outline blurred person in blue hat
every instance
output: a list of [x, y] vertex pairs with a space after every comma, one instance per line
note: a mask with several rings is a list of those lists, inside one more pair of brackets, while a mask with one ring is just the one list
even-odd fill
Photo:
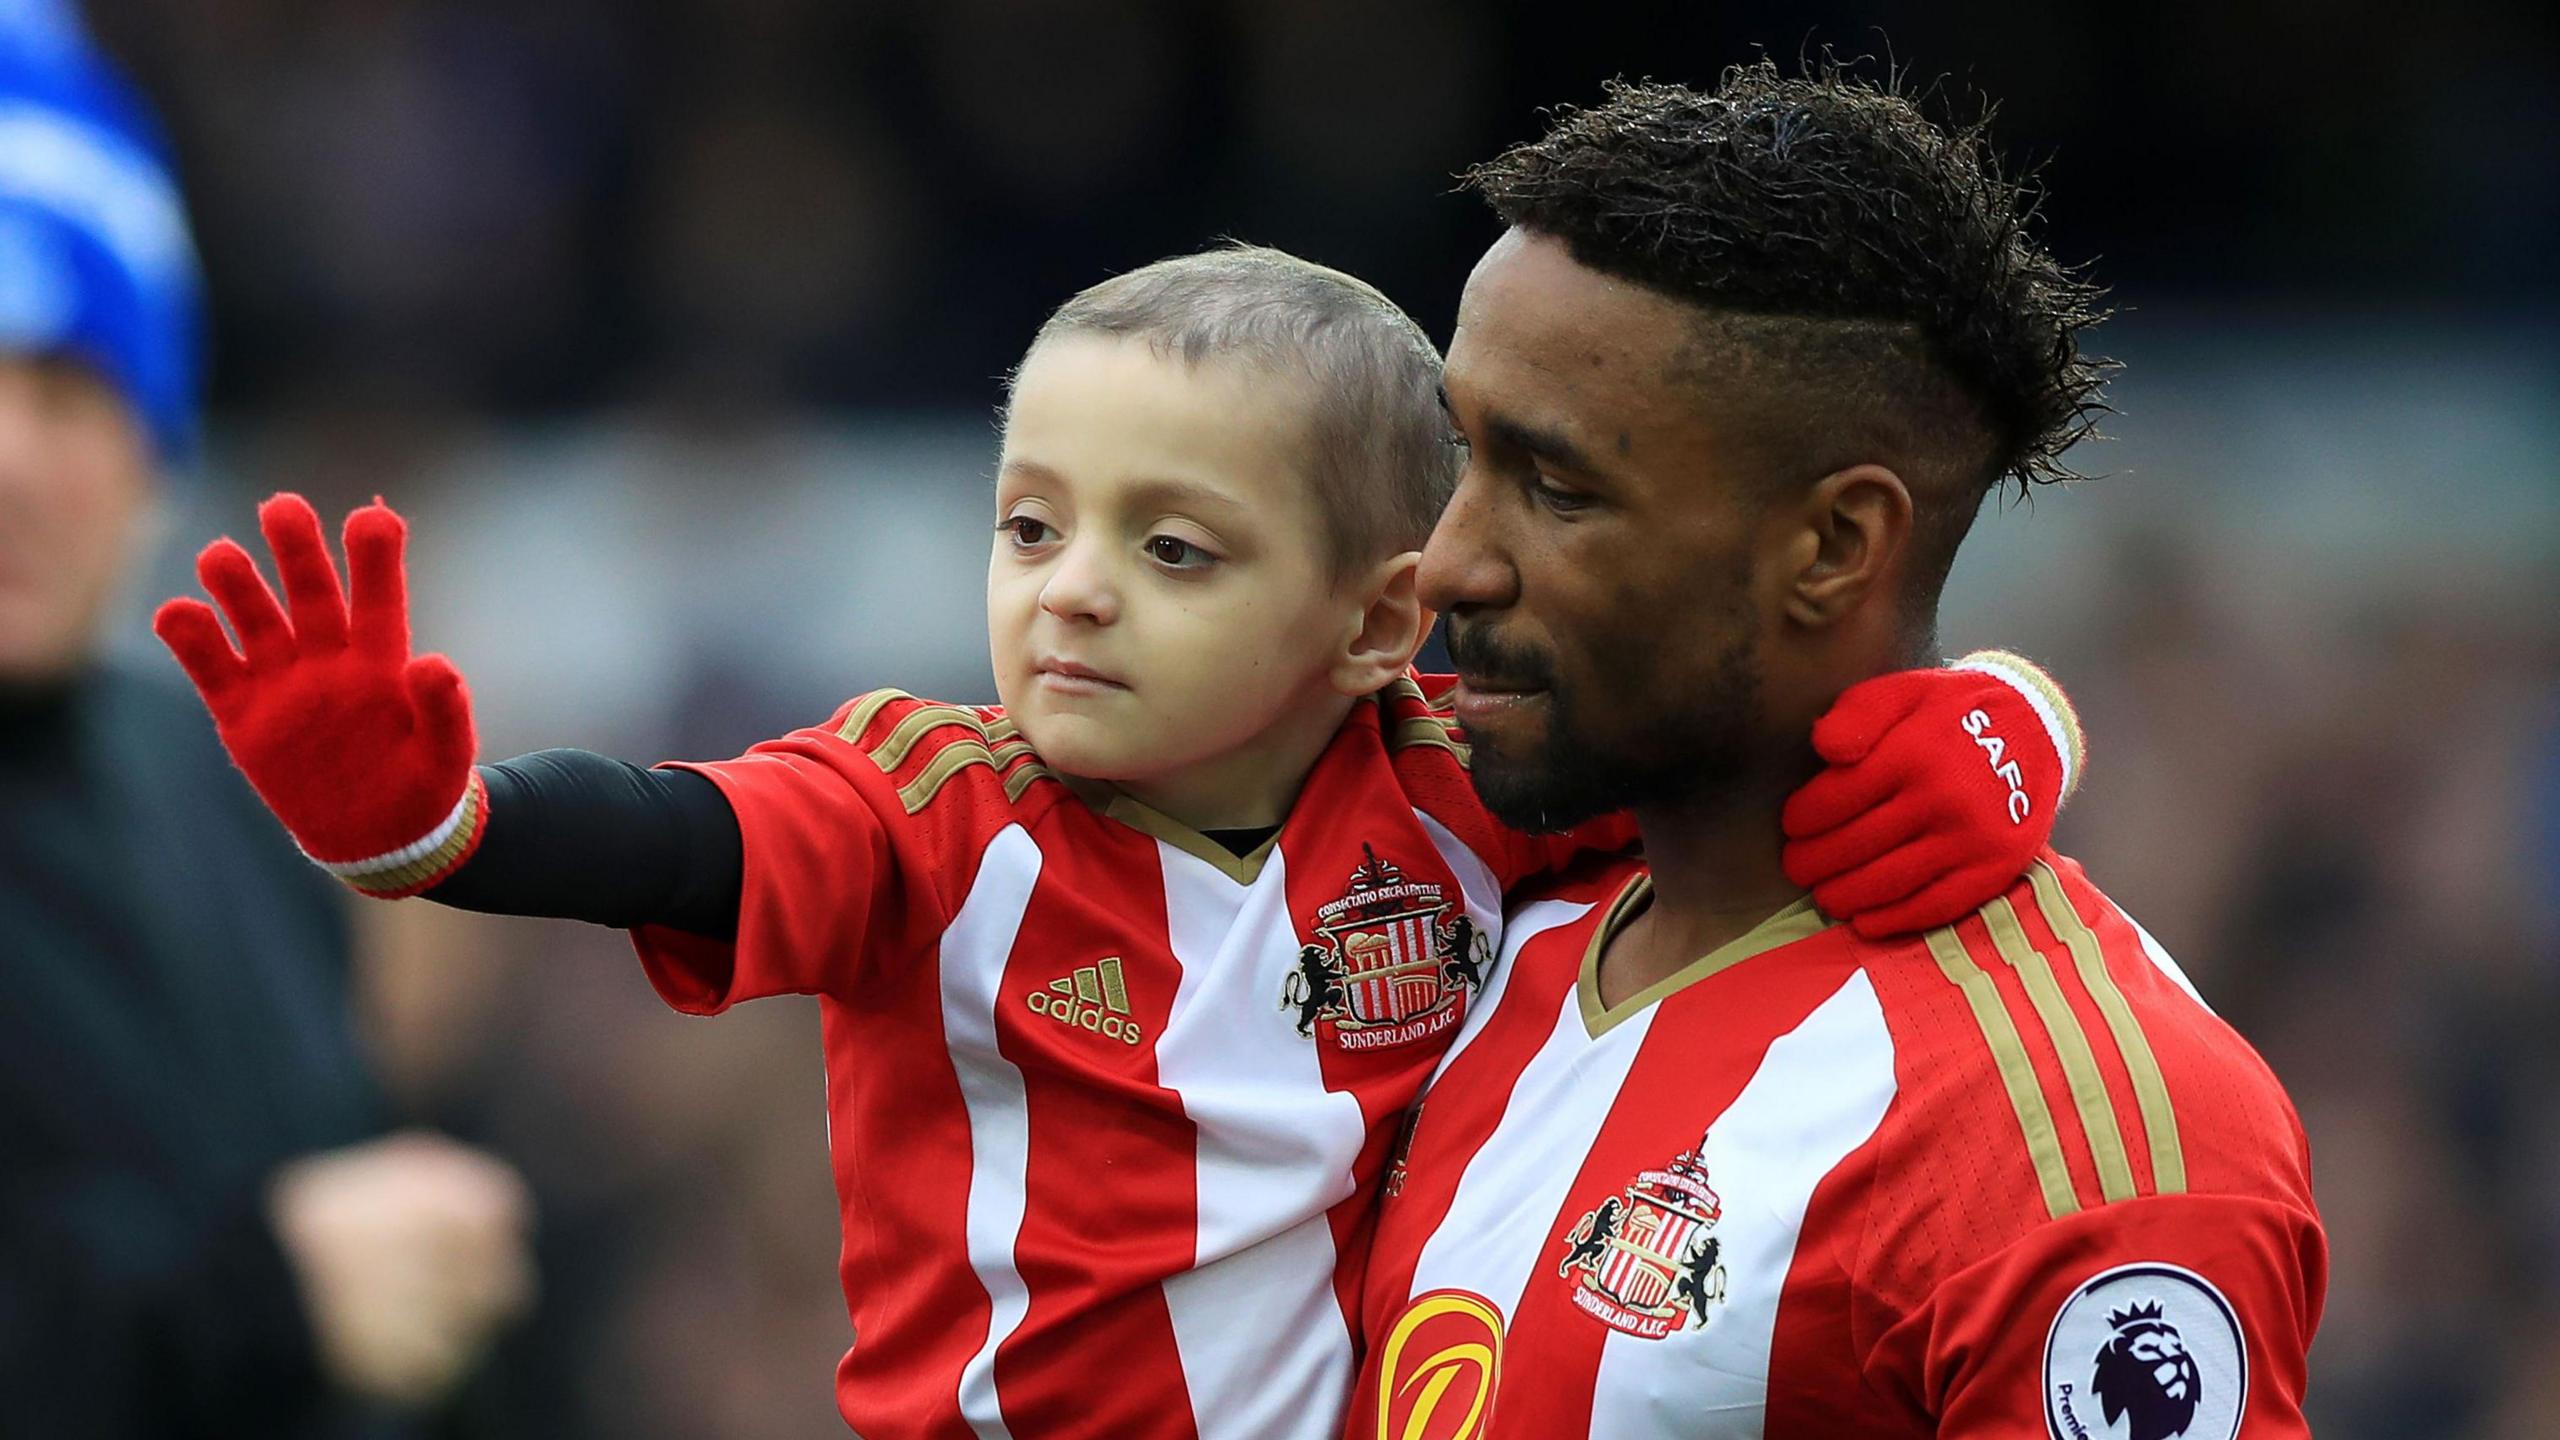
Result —
[[182, 203], [149, 111], [58, 0], [0, 0], [0, 995], [0, 1434], [55, 1437], [399, 1435], [457, 1384], [531, 1290], [525, 1187], [505, 1163], [430, 1132], [390, 1133], [350, 1013], [348, 922], [337, 890], [273, 829], [178, 677], [130, 670], [102, 658], [107, 619], [141, 554], [163, 482], [194, 462], [202, 297]]

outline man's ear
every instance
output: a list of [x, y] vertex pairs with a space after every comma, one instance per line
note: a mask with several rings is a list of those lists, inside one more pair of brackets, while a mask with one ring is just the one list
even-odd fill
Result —
[[1813, 487], [1795, 513], [1782, 606], [1789, 621], [1809, 627], [1829, 628], [1856, 612], [1874, 596], [1887, 593], [1905, 562], [1913, 524], [1914, 507], [1908, 486], [1893, 470], [1869, 462], [1830, 473]]
[[1358, 697], [1373, 693], [1403, 674], [1426, 639], [1434, 616], [1419, 603], [1416, 582], [1420, 557], [1419, 551], [1404, 551], [1381, 562], [1353, 584], [1351, 594], [1368, 597], [1334, 664], [1331, 679], [1336, 692]]

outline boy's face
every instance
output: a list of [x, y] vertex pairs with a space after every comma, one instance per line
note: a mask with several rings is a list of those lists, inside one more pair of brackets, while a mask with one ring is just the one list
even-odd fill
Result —
[[1304, 476], [1303, 392], [1240, 363], [1158, 357], [1145, 342], [1071, 333], [1036, 345], [1017, 376], [1003, 445], [988, 593], [991, 648], [999, 697], [1048, 765], [1072, 775], [1170, 790], [1230, 789], [1281, 737], [1333, 700], [1332, 663], [1358, 628], [1363, 599], [1328, 577], [1322, 521]]

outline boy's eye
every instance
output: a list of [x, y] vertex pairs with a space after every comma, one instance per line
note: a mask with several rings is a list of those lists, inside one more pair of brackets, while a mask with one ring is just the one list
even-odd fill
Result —
[[1178, 569], [1193, 569], [1205, 567], [1215, 558], [1200, 547], [1172, 535], [1155, 535], [1146, 540], [1146, 549], [1150, 556], [1161, 564]]
[[1046, 523], [1030, 515], [1014, 515], [999, 521], [996, 528], [1020, 548], [1039, 544], [1053, 533]]

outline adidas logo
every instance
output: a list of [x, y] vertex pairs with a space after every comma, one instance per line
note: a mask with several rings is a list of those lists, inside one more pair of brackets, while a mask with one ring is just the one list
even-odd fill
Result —
[[1057, 979], [1027, 996], [1027, 1005], [1035, 1013], [1076, 1028], [1095, 1032], [1133, 1047], [1141, 1042], [1144, 1031], [1131, 1018], [1121, 958], [1112, 956], [1092, 965], [1078, 967], [1070, 976]]

